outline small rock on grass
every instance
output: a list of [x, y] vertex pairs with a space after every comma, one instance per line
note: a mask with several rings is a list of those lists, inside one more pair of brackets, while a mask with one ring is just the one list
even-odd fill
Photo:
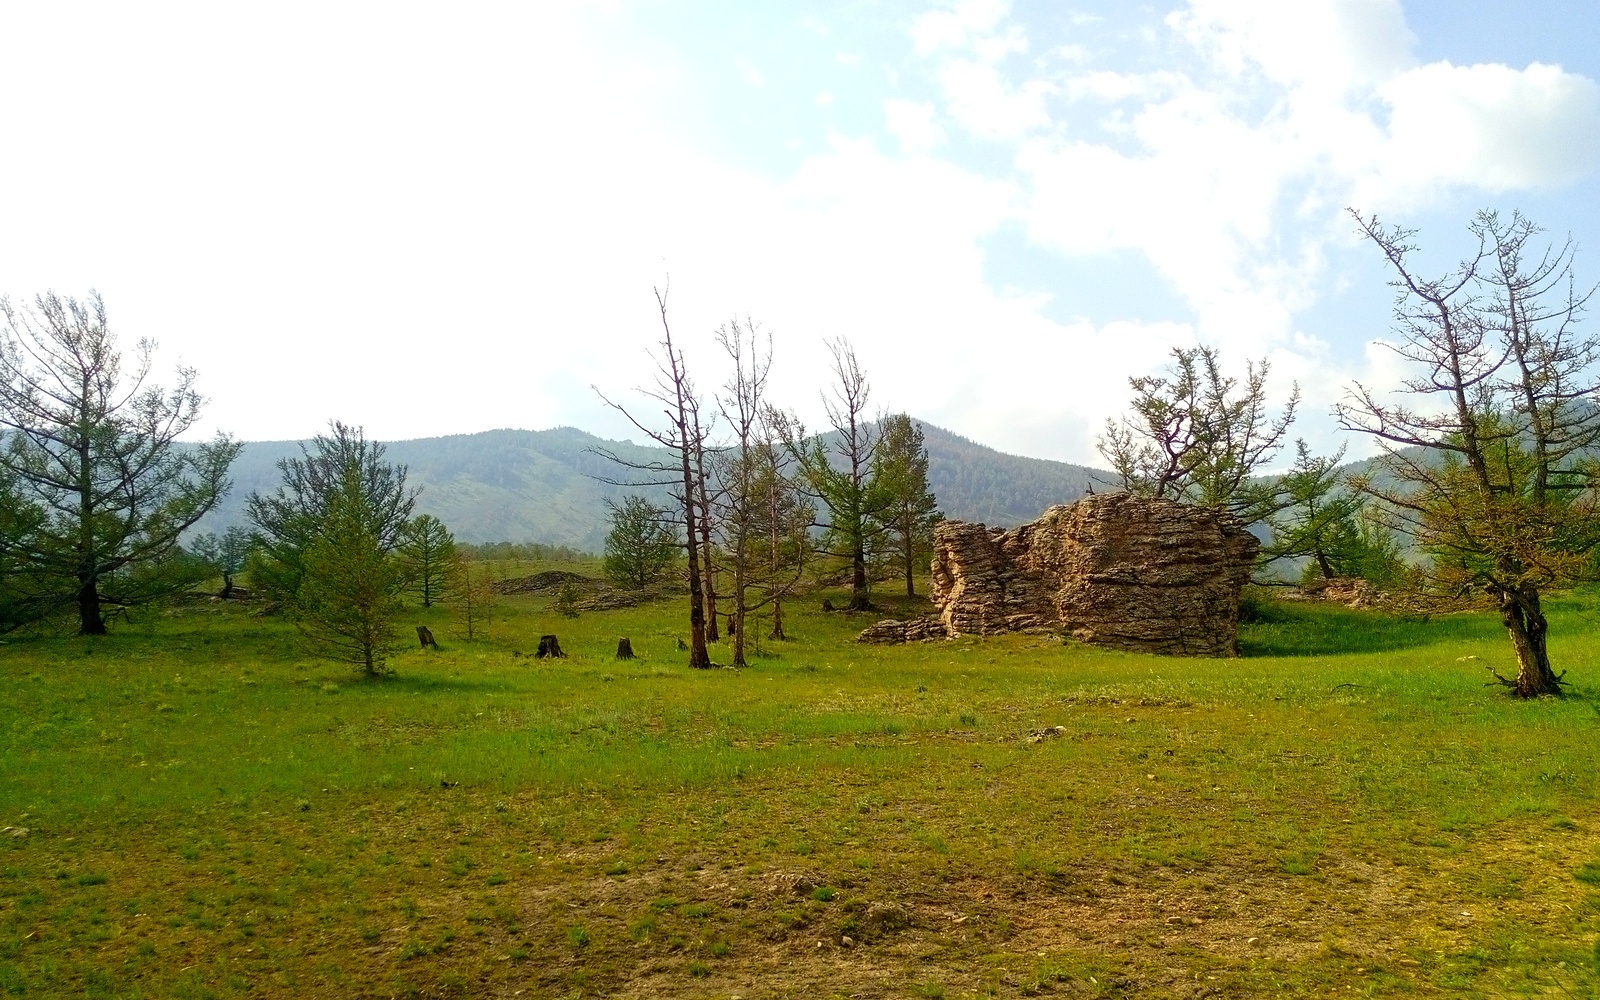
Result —
[[13, 838], [21, 839], [27, 837], [31, 832], [29, 828], [17, 826], [7, 826], [0, 829], [0, 833], [3, 833]]

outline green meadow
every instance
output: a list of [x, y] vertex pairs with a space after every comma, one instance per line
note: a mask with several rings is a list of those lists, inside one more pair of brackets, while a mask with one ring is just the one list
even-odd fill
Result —
[[[1512, 669], [1509, 645], [1492, 615], [1403, 618], [1302, 603], [1268, 604], [1244, 630], [1240, 660], [1186, 660], [1100, 651], [1028, 634], [873, 648], [852, 641], [873, 618], [819, 612], [820, 594], [794, 606], [789, 643], [762, 641], [747, 670], [684, 668], [680, 601], [560, 618], [542, 597], [504, 597], [484, 639], [458, 639], [445, 612], [408, 611], [405, 625], [430, 624], [444, 648], [396, 655], [391, 678], [363, 683], [347, 667], [308, 655], [290, 628], [251, 605], [200, 600], [136, 613], [107, 637], [9, 638], [0, 648], [0, 944], [0, 996], [35, 997], [937, 997], [1600, 996], [1600, 590], [1552, 600], [1552, 654], [1572, 683], [1564, 699], [1521, 703], [1484, 682]], [[544, 632], [559, 634], [567, 660], [530, 657]], [[618, 637], [631, 637], [638, 660], [613, 659]]]

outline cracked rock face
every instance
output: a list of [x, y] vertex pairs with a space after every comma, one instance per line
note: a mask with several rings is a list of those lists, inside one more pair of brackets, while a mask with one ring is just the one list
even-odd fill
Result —
[[1239, 597], [1261, 543], [1232, 515], [1174, 502], [1119, 493], [1089, 496], [1072, 505], [1051, 507], [1035, 522], [1005, 531], [967, 522], [945, 521], [936, 526], [932, 597], [950, 634], [986, 634], [1042, 627], [1059, 629], [1084, 642], [1121, 649], [1175, 655], [1236, 656]]

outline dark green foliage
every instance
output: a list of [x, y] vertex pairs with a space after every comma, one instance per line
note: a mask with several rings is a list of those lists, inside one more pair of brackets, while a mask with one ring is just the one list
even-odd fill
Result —
[[121, 609], [139, 605], [191, 586], [202, 568], [181, 556], [178, 539], [229, 490], [228, 469], [240, 446], [223, 436], [200, 446], [182, 446], [176, 440], [198, 421], [202, 403], [192, 369], [178, 368], [176, 387], [169, 392], [148, 383], [154, 344], [142, 341], [133, 365], [126, 371], [98, 294], [82, 303], [46, 293], [21, 310], [0, 297], [6, 327], [0, 333], [0, 429], [6, 442], [0, 453], [0, 632], [75, 609], [81, 634], [105, 633], [104, 605]]
[[929, 460], [921, 427], [903, 413], [883, 420], [878, 448], [874, 456], [872, 482], [884, 502], [877, 518], [884, 531], [880, 547], [903, 572], [908, 596], [914, 596], [914, 576], [919, 566], [925, 566], [931, 557], [934, 526], [942, 517], [928, 483]]
[[431, 515], [422, 514], [409, 521], [401, 533], [396, 549], [399, 570], [408, 587], [418, 596], [424, 608], [432, 607], [439, 598], [454, 561], [458, 558], [453, 535], [441, 520]]
[[681, 543], [671, 526], [671, 512], [654, 505], [641, 496], [631, 493], [619, 504], [608, 501], [612, 528], [605, 541], [604, 566], [606, 576], [619, 587], [642, 588], [662, 578], [674, 566]]

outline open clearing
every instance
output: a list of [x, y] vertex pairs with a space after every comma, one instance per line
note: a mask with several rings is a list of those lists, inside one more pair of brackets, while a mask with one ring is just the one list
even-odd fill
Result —
[[[1568, 699], [1521, 704], [1484, 685], [1487, 664], [1510, 670], [1510, 646], [1490, 615], [1405, 620], [1327, 607], [1279, 605], [1244, 630], [1244, 660], [1179, 660], [1099, 651], [1027, 635], [870, 649], [850, 641], [873, 618], [794, 611], [792, 643], [766, 644], [747, 670], [694, 672], [681, 666], [677, 602], [559, 619], [538, 596], [506, 598], [485, 642], [454, 640], [445, 614], [412, 612], [405, 623], [430, 623], [446, 649], [399, 655], [392, 679], [364, 684], [341, 666], [304, 657], [289, 629], [242, 606], [203, 602], [142, 614], [107, 638], [10, 639], [0, 649], [0, 995], [168, 997], [303, 996], [959, 997], [964, 996], [1596, 996], [1600, 899], [1600, 591], [1552, 600], [1552, 655], [1574, 680]], [[531, 660], [541, 632], [558, 632], [569, 660]], [[611, 659], [624, 634], [642, 659]]]

